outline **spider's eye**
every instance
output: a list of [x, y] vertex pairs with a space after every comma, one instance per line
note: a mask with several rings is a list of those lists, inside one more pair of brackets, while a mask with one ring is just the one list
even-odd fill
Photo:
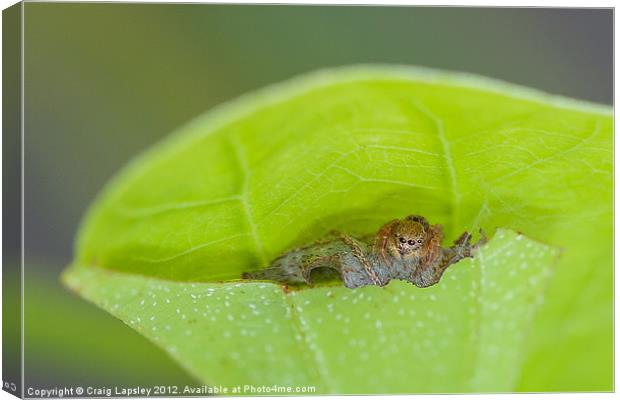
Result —
[[415, 243], [415, 241], [413, 240], [409, 240], [408, 243], [410, 245], [414, 245]]
[[422, 243], [422, 240], [420, 239], [417, 240], [418, 243]]
[[406, 241], [407, 240], [402, 237], [400, 237], [399, 240], [401, 243], [405, 243]]

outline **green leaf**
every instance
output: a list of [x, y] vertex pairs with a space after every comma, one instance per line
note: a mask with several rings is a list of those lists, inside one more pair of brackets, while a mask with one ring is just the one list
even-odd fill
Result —
[[[283, 382], [315, 384], [320, 391], [336, 393], [496, 390], [612, 390], [612, 120], [610, 110], [479, 78], [405, 68], [363, 67], [321, 72], [264, 90], [205, 115], [135, 160], [106, 189], [91, 208], [79, 234], [76, 258], [66, 277], [68, 283], [128, 323], [133, 319], [135, 326], [173, 353], [180, 363], [206, 382], [217, 384]], [[548, 257], [511, 280], [520, 262], [516, 238], [489, 260], [488, 294], [473, 295], [481, 302], [470, 315], [466, 304], [480, 283], [483, 259], [475, 260], [473, 270], [464, 262], [450, 269], [460, 286], [446, 278], [436, 287], [422, 290], [398, 281], [385, 289], [316, 288], [285, 295], [273, 284], [215, 283], [237, 279], [242, 272], [258, 268], [294, 245], [312, 241], [334, 228], [361, 235], [374, 232], [383, 222], [413, 213], [422, 214], [433, 223], [443, 223], [449, 240], [468, 229], [507, 227], [564, 251], [545, 292], [545, 302], [536, 309], [531, 301], [541, 288], [531, 281], [551, 262], [552, 249], [539, 250]], [[234, 293], [236, 300], [203, 300], [234, 321], [210, 322], [211, 314], [193, 316], [197, 329], [185, 338], [173, 310], [190, 307], [187, 297], [170, 298], [170, 307], [158, 301], [152, 315], [157, 322], [169, 317], [172, 333], [155, 337], [148, 329], [166, 327], [135, 324], [141, 310], [133, 302], [156, 284], [178, 293], [212, 289]], [[514, 326], [497, 328], [502, 337], [493, 337], [493, 319], [535, 311], [532, 326], [526, 317], [514, 319]], [[386, 342], [382, 343], [363, 317], [380, 309]], [[349, 317], [350, 337], [342, 334], [342, 322], [328, 317], [328, 303]], [[426, 309], [441, 319], [418, 335], [413, 331]], [[514, 291], [516, 298], [498, 312], [486, 312], [501, 298], [495, 290]], [[241, 314], [253, 322], [255, 336], [241, 336]], [[243, 313], [244, 304], [256, 304], [261, 315]], [[129, 303], [113, 302], [109, 296], [129, 296]], [[302, 309], [287, 320], [287, 305]], [[371, 300], [345, 301], [362, 295]], [[274, 333], [264, 319], [279, 327]], [[428, 305], [433, 294], [438, 304]], [[240, 359], [231, 359], [235, 348]]]
[[[24, 359], [25, 375], [31, 377], [29, 381], [32, 386], [34, 376], [43, 376], [50, 382], [66, 382], [71, 385], [122, 386], [143, 386], [193, 384], [197, 383], [160, 349], [113, 317], [97, 311], [95, 307], [85, 302], [79, 302], [75, 295], [65, 290], [58, 281], [53, 266], [36, 264], [30, 260], [25, 269], [24, 286], [24, 319]], [[16, 342], [20, 340], [19, 324], [6, 324], [18, 331], [15, 337]], [[50, 326], [79, 327], [78, 329], [50, 329]], [[131, 353], [131, 357], [127, 357], [119, 364], [119, 354]], [[19, 298], [20, 284], [14, 284], [17, 291], [14, 298]], [[62, 359], [62, 368], [58, 367], [58, 359]]]
[[246, 384], [258, 386], [284, 385], [293, 386], [315, 385], [319, 393], [349, 393], [507, 391], [514, 389], [522, 361], [521, 348], [551, 265], [558, 251], [508, 231], [500, 231], [475, 260], [460, 263], [446, 273], [441, 284], [424, 290], [416, 289], [408, 283], [396, 281], [384, 288], [367, 287], [353, 291], [344, 287], [328, 287], [285, 293], [279, 285], [268, 283], [185, 283], [166, 281], [97, 268], [80, 268], [67, 277], [69, 285], [161, 346], [201, 380], [231, 387]]

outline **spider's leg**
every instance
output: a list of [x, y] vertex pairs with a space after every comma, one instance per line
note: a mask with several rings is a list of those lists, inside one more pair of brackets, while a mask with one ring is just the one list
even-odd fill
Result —
[[443, 274], [449, 266], [461, 259], [456, 254], [453, 248], [440, 248], [439, 250], [440, 254], [420, 271], [417, 275], [413, 276], [411, 282], [420, 287], [426, 287], [431, 286], [439, 282]]
[[443, 230], [441, 225], [437, 224], [432, 226], [428, 232], [427, 237], [427, 241], [425, 245], [425, 250], [426, 256], [424, 259], [424, 264], [428, 265], [433, 263], [439, 256], [441, 252], [441, 242], [443, 238]]
[[[379, 286], [383, 286], [381, 280], [374, 269], [374, 267], [368, 256], [368, 251], [363, 244], [352, 237], [342, 233], [341, 239], [348, 247], [348, 251], [352, 257], [356, 260], [354, 264], [360, 265], [369, 281], [370, 282], [365, 284], [371, 284]], [[345, 275], [352, 272], [354, 273], [355, 267], [354, 265], [347, 265], [345, 260], [339, 259], [342, 278], [346, 286], [351, 288], [360, 286], [362, 282], [355, 283], [348, 279]]]
[[454, 241], [454, 245], [448, 248], [438, 248], [439, 254], [436, 258], [430, 261], [422, 270], [412, 283], [419, 287], [425, 287], [437, 284], [448, 267], [467, 257], [472, 257], [472, 247], [470, 243], [471, 238], [471, 234], [465, 231], [458, 239]]
[[386, 264], [390, 264], [386, 253], [389, 238], [392, 234], [392, 230], [395, 225], [399, 223], [399, 220], [395, 219], [387, 223], [380, 228], [376, 234], [372, 250], [372, 252], [376, 254], [378, 253]]
[[454, 245], [459, 246], [461, 246], [468, 245], [471, 239], [472, 235], [468, 232], [463, 232], [459, 238], [454, 241]]
[[373, 253], [379, 253], [383, 259], [387, 262], [385, 251], [387, 245], [388, 235], [389, 234], [379, 233], [375, 236], [374, 241], [374, 243], [372, 249]]
[[380, 250], [382, 258], [385, 263], [388, 264], [388, 259], [386, 253], [387, 242], [388, 236], [383, 236], [382, 240], [381, 251]]
[[479, 231], [480, 235], [480, 239], [473, 245], [472, 250], [478, 250], [482, 245], [486, 244], [488, 240], [482, 228], [481, 227]]

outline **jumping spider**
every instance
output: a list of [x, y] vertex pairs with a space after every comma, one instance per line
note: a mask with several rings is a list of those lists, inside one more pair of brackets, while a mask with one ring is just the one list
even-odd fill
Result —
[[417, 215], [412, 215], [402, 219], [395, 219], [382, 226], [371, 240], [359, 239], [334, 230], [325, 239], [291, 250], [274, 260], [267, 269], [242, 274], [247, 279], [273, 280], [284, 283], [305, 283], [312, 286], [311, 274], [321, 269], [334, 270], [349, 289], [368, 285], [384, 286], [392, 279], [406, 280], [419, 287], [431, 286], [438, 282], [446, 269], [451, 265], [466, 257], [472, 257], [472, 252], [486, 242], [485, 234], [480, 229], [481, 239], [474, 245], [470, 244], [471, 234], [465, 231], [450, 247], [442, 248], [443, 230], [441, 225], [430, 225], [424, 217]]

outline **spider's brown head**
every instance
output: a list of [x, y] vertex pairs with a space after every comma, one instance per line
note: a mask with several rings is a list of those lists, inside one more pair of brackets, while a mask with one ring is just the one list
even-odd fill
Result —
[[402, 256], [404, 257], [418, 254], [424, 245], [426, 240], [427, 234], [424, 225], [418, 221], [416, 221], [409, 219], [399, 221], [393, 228], [392, 233], [390, 250], [394, 256]]

